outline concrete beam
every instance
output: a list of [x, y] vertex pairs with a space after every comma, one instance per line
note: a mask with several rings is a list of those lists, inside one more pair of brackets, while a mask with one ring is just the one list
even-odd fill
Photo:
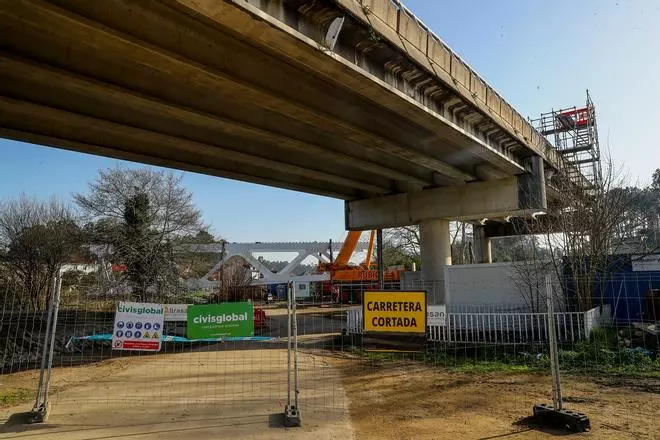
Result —
[[551, 213], [546, 215], [540, 215], [535, 218], [528, 217], [524, 218], [512, 218], [507, 222], [488, 222], [483, 226], [486, 237], [492, 238], [522, 235], [544, 234], [553, 233], [561, 233], [566, 232], [561, 228], [570, 222], [561, 222]]
[[[212, 130], [266, 144], [273, 144], [286, 149], [292, 154], [313, 154], [322, 162], [330, 162], [341, 163], [350, 168], [357, 168], [390, 179], [427, 185], [429, 182], [384, 166], [345, 154], [328, 150], [322, 147], [271, 131], [252, 126], [198, 110], [173, 104], [120, 87], [94, 80], [49, 66], [21, 59], [5, 52], [0, 51], [0, 78], [7, 79], [7, 84], [28, 83], [32, 81], [60, 89], [73, 99], [81, 96], [134, 111], [169, 119], [173, 122], [183, 121], [201, 131]], [[281, 160], [286, 161], [288, 156], [282, 155]], [[177, 127], [173, 123], [169, 125], [173, 130]], [[106, 104], [98, 108], [107, 108]]]
[[524, 215], [545, 210], [545, 200], [538, 195], [529, 194], [530, 188], [540, 188], [528, 183], [532, 176], [517, 176], [494, 181], [469, 183], [464, 185], [429, 189], [421, 191], [346, 202], [345, 207], [346, 228], [350, 230], [362, 230], [391, 227], [397, 227], [419, 223], [425, 220], [440, 219], [469, 220]]
[[203, 166], [196, 163], [169, 158], [164, 158], [154, 154], [139, 153], [134, 150], [123, 150], [118, 148], [73, 141], [47, 135], [43, 135], [0, 127], [0, 137], [17, 141], [64, 149], [72, 151], [83, 151], [90, 154], [179, 170], [183, 170], [212, 176], [225, 178], [295, 191], [304, 192], [326, 197], [343, 199], [354, 197], [353, 193], [344, 188], [320, 189], [311, 189], [309, 185], [303, 185], [287, 180], [273, 180], [272, 178], [254, 174], [249, 175], [218, 167]]
[[183, 151], [193, 154], [207, 155], [211, 158], [216, 157], [224, 161], [230, 161], [263, 168], [280, 170], [285, 173], [311, 179], [320, 180], [350, 188], [358, 188], [371, 193], [386, 193], [388, 189], [323, 172], [320, 167], [316, 170], [305, 168], [255, 156], [223, 148], [219, 146], [204, 144], [123, 125], [46, 107], [14, 100], [10, 98], [0, 96], [0, 114], [4, 120], [14, 120], [15, 126], [20, 118], [28, 119], [38, 115], [40, 120], [47, 121], [54, 127], [65, 127], [69, 130], [79, 129], [96, 132], [110, 144], [119, 147], [124, 146], [128, 148], [133, 141], [148, 147], [152, 150], [159, 149], [173, 151]]
[[544, 160], [539, 156], [533, 156], [528, 159], [528, 166], [530, 173], [521, 175], [519, 181], [519, 197], [522, 206], [535, 207], [542, 207], [544, 211], [547, 207], [546, 184], [544, 170]]
[[[350, 140], [386, 154], [390, 154], [460, 181], [475, 180], [473, 175], [457, 167], [393, 141], [329, 113], [283, 96], [264, 87], [223, 71], [216, 65], [224, 58], [220, 55], [229, 49], [208, 38], [201, 40], [206, 46], [204, 53], [209, 59], [205, 61], [215, 60], [215, 64], [203, 64], [201, 59], [192, 59], [185, 54], [179, 54], [145, 42], [127, 34], [101, 26], [86, 18], [40, 0], [33, 0], [29, 2], [18, 1], [3, 12], [16, 22], [44, 29], [59, 41], [67, 41], [94, 52], [103, 51], [104, 56], [125, 59], [127, 54], [144, 65], [148, 65], [157, 75], [174, 76], [186, 79], [197, 87], [210, 89], [220, 99], [232, 99], [240, 95], [242, 100], [250, 102], [261, 108], [282, 114], [312, 126], [323, 126], [325, 130], [340, 134]], [[177, 29], [182, 40], [192, 32], [182, 26]], [[234, 45], [243, 44], [235, 39]]]

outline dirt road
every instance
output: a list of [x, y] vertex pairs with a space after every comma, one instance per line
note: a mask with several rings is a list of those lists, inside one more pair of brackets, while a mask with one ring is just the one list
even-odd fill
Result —
[[[550, 439], [565, 433], [539, 430], [529, 419], [533, 404], [548, 401], [551, 389], [549, 375], [522, 373], [498, 373], [474, 374], [458, 373], [420, 363], [387, 361], [369, 364], [356, 356], [318, 351], [303, 352], [300, 356], [300, 402], [303, 418], [303, 428], [284, 430], [280, 416], [286, 399], [286, 351], [279, 349], [192, 352], [114, 359], [91, 365], [56, 369], [51, 416], [47, 425], [24, 428], [5, 425], [0, 432], [0, 438], [79, 439], [103, 439], [126, 438], [167, 440], [224, 438], [241, 439], [299, 439], [418, 440], [445, 439], [458, 440], [508, 438], [515, 439]], [[565, 399], [568, 407], [588, 414], [592, 422], [593, 432], [576, 435], [576, 438], [654, 440], [660, 438], [658, 381], [643, 387], [639, 381], [598, 384], [588, 379], [564, 377]], [[33, 389], [39, 374], [35, 371], [0, 376], [0, 391]], [[0, 408], [0, 417], [30, 409], [30, 404]]]
[[[312, 309], [304, 309], [297, 312], [297, 320], [298, 334], [303, 335], [326, 334], [332, 333], [339, 334], [346, 325], [346, 314], [345, 309], [314, 308]], [[266, 311], [269, 322], [269, 327], [258, 332], [260, 336], [287, 337], [287, 317], [286, 313], [277, 313], [280, 309]]]
[[[298, 439], [339, 440], [354, 438], [347, 413], [347, 404], [339, 372], [322, 359], [309, 354], [300, 354], [300, 404], [303, 408], [303, 428], [284, 430], [280, 414], [286, 401], [286, 351], [279, 349], [187, 353], [114, 359], [94, 365], [55, 369], [52, 409], [47, 425], [23, 427], [4, 425], [0, 438], [37, 438], [46, 440], [65, 439], [70, 440], [87, 439], [132, 438], [165, 440], [185, 437], [197, 439]], [[3, 376], [2, 388], [17, 389], [33, 386], [38, 375], [34, 371]], [[7, 419], [10, 414], [30, 410], [30, 404], [0, 409], [0, 417]]]

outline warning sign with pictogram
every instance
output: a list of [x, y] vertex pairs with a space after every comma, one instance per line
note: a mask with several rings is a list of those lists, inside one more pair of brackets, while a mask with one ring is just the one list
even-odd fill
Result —
[[156, 332], [151, 333], [144, 330], [162, 328], [164, 320], [164, 315], [163, 306], [159, 304], [124, 302], [119, 302], [116, 309], [114, 328], [112, 339], [112, 348], [116, 350], [151, 351], [160, 351], [161, 347], [161, 342], [160, 333]]

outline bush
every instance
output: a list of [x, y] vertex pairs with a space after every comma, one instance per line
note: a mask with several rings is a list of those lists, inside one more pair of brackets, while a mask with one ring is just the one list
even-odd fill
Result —
[[207, 304], [211, 296], [210, 292], [200, 290], [198, 291], [189, 291], [175, 297], [175, 300], [178, 302], [188, 304]]
[[[602, 374], [660, 376], [660, 358], [654, 359], [649, 351], [641, 349], [618, 348], [616, 340], [616, 331], [605, 329], [594, 333], [589, 341], [580, 341], [565, 345], [558, 350], [560, 367], [563, 371], [581, 374]], [[489, 346], [478, 349], [468, 349], [464, 347], [448, 345], [431, 347], [425, 356], [427, 362], [464, 371], [482, 372], [487, 371], [547, 371], [550, 367], [550, 358], [547, 344], [521, 346]]]
[[618, 335], [616, 329], [609, 327], [599, 327], [592, 329], [589, 340], [592, 343], [597, 346], [602, 347], [613, 349], [616, 349], [618, 345]]
[[77, 270], [70, 270], [62, 273], [62, 286], [64, 288], [78, 285], [83, 276], [85, 275], [84, 272]]

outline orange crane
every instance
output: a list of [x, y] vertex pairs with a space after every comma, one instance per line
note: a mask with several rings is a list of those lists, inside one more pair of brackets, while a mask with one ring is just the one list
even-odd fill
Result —
[[[353, 265], [349, 263], [352, 256], [356, 248], [363, 231], [349, 231], [336, 260], [325, 263], [319, 263], [317, 270], [318, 273], [330, 272], [330, 282], [325, 284], [323, 291], [327, 293], [333, 291], [333, 296], [342, 301], [345, 295], [341, 294], [341, 283], [351, 284], [349, 283], [368, 282], [373, 283], [378, 281], [378, 272], [376, 264], [372, 261], [376, 232], [374, 229], [370, 233], [368, 249], [367, 254], [363, 262]], [[384, 281], [388, 282], [399, 281], [401, 276], [401, 269], [392, 269], [383, 271]], [[374, 285], [373, 288], [378, 287]]]

